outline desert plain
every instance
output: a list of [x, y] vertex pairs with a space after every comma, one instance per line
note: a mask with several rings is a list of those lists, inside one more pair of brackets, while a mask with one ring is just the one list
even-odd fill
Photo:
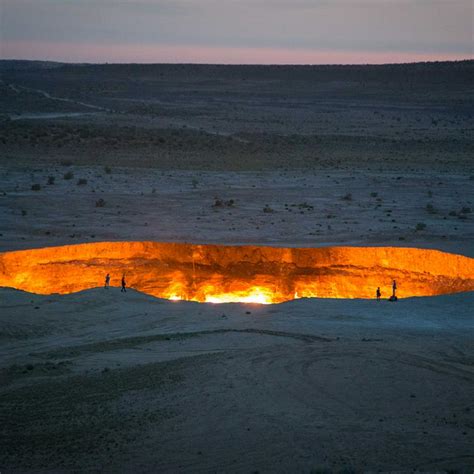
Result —
[[[0, 253], [84, 243], [142, 241], [287, 247], [415, 247], [474, 257], [473, 61], [377, 66], [296, 66], [96, 65], [17, 61], [0, 61]], [[158, 299], [132, 289], [120, 292], [120, 274], [112, 274], [111, 288], [103, 289], [104, 274], [99, 273], [96, 288], [66, 295], [29, 293], [0, 287], [0, 470], [6, 472], [374, 472], [472, 472], [474, 465], [474, 347], [473, 292], [388, 301], [392, 280], [380, 281], [382, 300], [317, 298], [299, 299], [280, 304], [214, 304]], [[403, 295], [403, 279], [397, 282]]]

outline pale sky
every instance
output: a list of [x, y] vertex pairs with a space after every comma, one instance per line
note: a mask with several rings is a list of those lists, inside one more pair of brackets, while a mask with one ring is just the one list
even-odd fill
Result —
[[474, 0], [0, 0], [0, 58], [5, 59], [34, 59], [79, 62], [159, 62], [297, 64], [376, 63], [473, 58]]

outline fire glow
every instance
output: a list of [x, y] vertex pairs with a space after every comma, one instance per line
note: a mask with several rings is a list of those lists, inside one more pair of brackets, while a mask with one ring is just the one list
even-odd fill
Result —
[[107, 272], [111, 277], [111, 286], [119, 286], [123, 273], [127, 281], [127, 286], [156, 297], [177, 301], [182, 300], [212, 303], [225, 303], [232, 302], [266, 304], [279, 303], [299, 298], [374, 298], [377, 286], [381, 288], [383, 298], [390, 297], [392, 281], [396, 280], [398, 285], [397, 296], [401, 298], [449, 294], [474, 290], [474, 258], [426, 249], [387, 247], [355, 247], [289, 248], [258, 246], [200, 245], [180, 243], [136, 242], [103, 242], [0, 253], [0, 286], [13, 288], [39, 294], [66, 294], [102, 286]]

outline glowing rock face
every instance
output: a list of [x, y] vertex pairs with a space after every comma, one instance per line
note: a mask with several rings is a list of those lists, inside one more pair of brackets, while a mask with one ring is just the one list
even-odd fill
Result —
[[111, 286], [120, 286], [121, 274], [125, 274], [128, 286], [157, 297], [173, 300], [185, 300], [214, 303], [235, 302], [268, 304], [309, 297], [330, 298], [374, 298], [377, 286], [381, 288], [383, 299], [391, 295], [392, 279], [397, 280], [397, 297], [424, 296], [454, 293], [474, 290], [474, 259], [463, 256], [425, 249], [388, 247], [371, 247], [287, 248], [248, 246], [200, 245], [172, 243], [140, 242], [104, 242], [0, 253], [0, 285], [40, 294], [69, 293], [102, 286], [107, 272], [111, 277]]

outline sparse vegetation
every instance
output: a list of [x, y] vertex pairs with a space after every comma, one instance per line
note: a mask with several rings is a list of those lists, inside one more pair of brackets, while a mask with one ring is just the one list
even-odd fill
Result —
[[41, 185], [36, 183], [37, 184], [33, 184], [31, 187], [31, 190], [36, 191], [42, 190], [41, 189]]
[[311, 205], [306, 202], [304, 202], [297, 205], [297, 207], [301, 210], [313, 210], [314, 208], [315, 207]]
[[426, 229], [426, 224], [422, 222], [418, 222], [420, 223], [417, 223], [415, 229], [417, 232]]
[[431, 214], [436, 214], [438, 213], [437, 209], [432, 205], [434, 204], [428, 203], [425, 208], [428, 213]]
[[54, 185], [55, 183], [55, 177], [53, 176], [48, 176], [47, 184], [50, 185]]
[[104, 168], [104, 172], [107, 174], [111, 174], [112, 173], [112, 169], [108, 166], [105, 166]]
[[352, 194], [350, 193], [348, 193], [342, 197], [342, 200], [348, 201], [352, 201], [353, 197], [352, 199]]
[[263, 209], [263, 212], [266, 213], [273, 213], [274, 211], [267, 203]]
[[95, 206], [100, 208], [105, 206], [106, 204], [105, 200], [102, 198], [100, 198], [100, 199], [96, 201]]
[[80, 186], [88, 184], [87, 183], [87, 179], [83, 178], [81, 178], [77, 181], [77, 185], [81, 185]]
[[212, 207], [218, 208], [219, 207], [233, 207], [235, 203], [236, 202], [232, 199], [228, 200], [222, 200], [216, 197], [214, 203]]
[[73, 179], [74, 175], [72, 171], [68, 171], [70, 172], [65, 173], [63, 177], [64, 177], [65, 180], [69, 180]]

